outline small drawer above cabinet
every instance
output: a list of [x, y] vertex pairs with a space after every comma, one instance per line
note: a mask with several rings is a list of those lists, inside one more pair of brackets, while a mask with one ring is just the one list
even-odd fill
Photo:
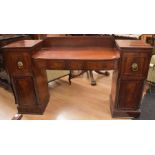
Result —
[[125, 76], [131, 76], [129, 75], [133, 76], [133, 75], [137, 77], [146, 77], [149, 65], [149, 62], [150, 58], [148, 58], [148, 54], [146, 53], [123, 53], [122, 60], [121, 74]]
[[5, 63], [7, 63], [7, 69], [10, 73], [15, 74], [27, 74], [31, 73], [31, 59], [28, 53], [24, 53], [20, 54], [16, 53], [12, 54], [13, 53], [9, 53], [7, 56], [6, 58], [5, 56]]

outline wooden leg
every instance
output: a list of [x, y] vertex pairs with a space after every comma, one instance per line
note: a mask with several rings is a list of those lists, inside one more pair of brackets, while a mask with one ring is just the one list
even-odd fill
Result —
[[23, 116], [22, 114], [15, 114], [11, 120], [21, 120]]
[[71, 69], [69, 75], [68, 81], [69, 79], [69, 84], [71, 85], [72, 73]]
[[87, 78], [89, 78], [89, 71], [87, 71], [86, 74], [87, 74]]
[[93, 73], [90, 69], [89, 74], [90, 72], [91, 85], [94, 86], [96, 85], [96, 80], [95, 82], [93, 75]]
[[101, 74], [107, 76], [109, 76], [111, 74], [107, 71], [103, 71], [105, 72], [95, 70], [96, 73]]

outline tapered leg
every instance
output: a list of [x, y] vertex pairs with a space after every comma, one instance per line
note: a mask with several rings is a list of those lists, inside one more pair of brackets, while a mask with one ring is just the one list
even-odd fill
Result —
[[90, 69], [89, 74], [90, 72], [91, 85], [94, 86], [96, 85], [96, 81], [94, 79], [93, 73]]

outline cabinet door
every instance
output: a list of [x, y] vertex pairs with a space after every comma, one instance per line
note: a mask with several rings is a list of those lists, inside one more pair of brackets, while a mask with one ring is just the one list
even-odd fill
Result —
[[19, 105], [22, 105], [27, 106], [25, 105], [31, 106], [32, 104], [32, 106], [36, 104], [36, 94], [35, 94], [33, 78], [29, 76], [26, 76], [22, 77], [14, 77], [13, 80], [13, 86], [16, 98], [16, 100]]
[[140, 104], [143, 90], [143, 81], [138, 81], [122, 80], [124, 81], [120, 81], [120, 83], [119, 94], [120, 94], [118, 98], [118, 108], [122, 110], [126, 110], [127, 109], [131, 110], [135, 110], [139, 109]]

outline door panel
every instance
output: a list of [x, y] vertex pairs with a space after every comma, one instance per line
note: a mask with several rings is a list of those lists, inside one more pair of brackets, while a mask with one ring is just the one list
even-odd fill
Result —
[[14, 78], [14, 86], [13, 86], [15, 90], [15, 93], [18, 94], [16, 99], [19, 105], [32, 105], [36, 104], [36, 97], [34, 88], [33, 79], [32, 77], [28, 76], [23, 76], [25, 77]]
[[143, 90], [143, 81], [133, 81], [123, 80], [125, 81], [120, 81], [120, 88], [119, 93], [120, 95], [118, 101], [119, 101], [118, 104], [118, 108], [123, 110], [125, 109], [129, 109], [134, 110], [138, 109], [141, 101], [141, 98]]

